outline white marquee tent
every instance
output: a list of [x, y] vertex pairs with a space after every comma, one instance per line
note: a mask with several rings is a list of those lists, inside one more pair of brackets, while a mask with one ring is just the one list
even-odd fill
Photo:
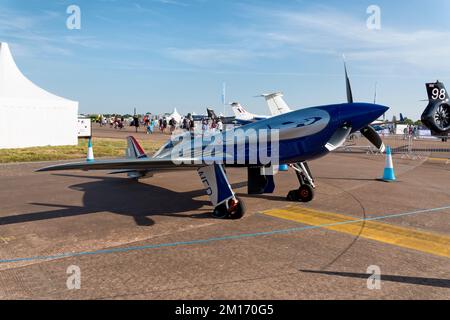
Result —
[[170, 121], [170, 119], [174, 119], [177, 123], [180, 123], [182, 118], [182, 117], [178, 112], [176, 108], [175, 108], [173, 112], [168, 118]]
[[77, 145], [78, 102], [65, 99], [52, 94], [35, 85], [22, 74], [16, 65], [10, 51], [7, 43], [0, 43], [0, 149], [42, 146]]

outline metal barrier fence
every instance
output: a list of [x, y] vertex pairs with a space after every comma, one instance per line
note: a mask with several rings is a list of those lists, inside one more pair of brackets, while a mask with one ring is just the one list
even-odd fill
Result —
[[[384, 134], [382, 138], [385, 144], [391, 147], [393, 154], [401, 155], [402, 158], [416, 159], [433, 158], [447, 159], [447, 163], [450, 163], [450, 139], [444, 142], [442, 137], [421, 136], [401, 135], [390, 135]], [[359, 134], [353, 134], [337, 152], [353, 153], [380, 154], [380, 152], [363, 137]]]

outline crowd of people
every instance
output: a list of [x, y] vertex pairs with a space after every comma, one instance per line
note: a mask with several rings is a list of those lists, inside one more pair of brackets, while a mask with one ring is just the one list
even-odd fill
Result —
[[[175, 130], [179, 129], [191, 132], [195, 132], [196, 128], [196, 123], [192, 117], [182, 117], [179, 122], [173, 118], [162, 117], [157, 120], [155, 119], [148, 124], [148, 132], [153, 133], [155, 127], [158, 126], [161, 133], [168, 133], [172, 134]], [[204, 118], [201, 122], [202, 133], [209, 132], [214, 132], [218, 131], [223, 132], [224, 128], [223, 122], [219, 119], [216, 120]]]
[[217, 131], [223, 132], [224, 128], [223, 122], [219, 119], [216, 120], [216, 119], [211, 120], [207, 119], [203, 119], [202, 124], [202, 133], [204, 133], [208, 131], [214, 132]]
[[419, 126], [412, 125], [408, 125], [403, 131], [403, 139], [406, 140], [410, 138], [411, 137], [415, 139], [419, 136]]
[[109, 125], [110, 127], [111, 128], [118, 129], [120, 130], [124, 128], [125, 121], [124, 117], [114, 116], [109, 117], [105, 117], [101, 115], [97, 118], [96, 122], [100, 124], [101, 127], [105, 126], [105, 127]]
[[[146, 115], [139, 117], [138, 116], [130, 117], [126, 119], [122, 116], [117, 116], [115, 115], [107, 117], [100, 115], [97, 117], [96, 122], [102, 127], [108, 126], [117, 130], [121, 130], [125, 128], [126, 125], [137, 128], [144, 127], [147, 134], [153, 134], [157, 129], [162, 133], [171, 134], [179, 129], [186, 131], [193, 132], [197, 129], [196, 123], [193, 118], [189, 115], [178, 120], [167, 116], [156, 116], [149, 114]], [[213, 119], [205, 118], [197, 123], [201, 126], [202, 135], [208, 132], [213, 133], [217, 131], [222, 132], [224, 131], [224, 123], [219, 119]]]

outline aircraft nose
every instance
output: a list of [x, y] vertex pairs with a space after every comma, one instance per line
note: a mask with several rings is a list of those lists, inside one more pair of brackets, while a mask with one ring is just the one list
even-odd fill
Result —
[[381, 105], [374, 105], [377, 110], [378, 108], [379, 113], [380, 111], [382, 115], [383, 114], [386, 113], [389, 109], [389, 107]]
[[380, 118], [389, 108], [385, 106], [376, 104], [358, 103], [352, 104], [346, 104], [342, 110], [342, 118], [349, 121], [354, 129], [358, 130], [365, 127], [374, 121]]
[[375, 105], [371, 106], [372, 112], [376, 118], [377, 119], [386, 113], [389, 109], [390, 108], [382, 105], [373, 104]]

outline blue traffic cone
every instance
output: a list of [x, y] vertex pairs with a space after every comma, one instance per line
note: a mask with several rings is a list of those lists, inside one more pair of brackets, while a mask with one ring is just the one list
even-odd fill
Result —
[[87, 161], [89, 162], [93, 162], [95, 160], [94, 155], [92, 144], [92, 138], [89, 138], [88, 145]]
[[382, 180], [386, 182], [391, 182], [396, 181], [396, 177], [395, 176], [393, 162], [391, 148], [390, 146], [387, 146], [386, 151], [386, 166], [384, 170], [384, 174]]

